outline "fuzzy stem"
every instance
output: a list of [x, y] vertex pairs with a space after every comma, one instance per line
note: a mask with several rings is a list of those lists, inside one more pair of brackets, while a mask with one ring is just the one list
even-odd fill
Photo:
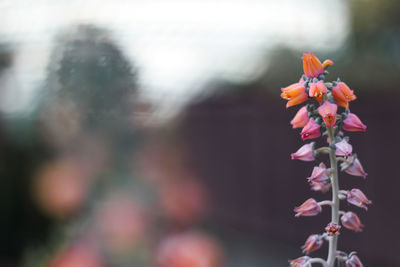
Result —
[[[328, 129], [328, 135], [330, 142], [330, 146], [331, 148], [329, 154], [330, 161], [332, 174], [331, 176], [332, 194], [331, 219], [333, 223], [339, 224], [339, 206], [340, 202], [339, 197], [339, 183], [338, 178], [337, 159], [335, 153], [335, 149], [332, 148], [334, 145], [335, 140], [334, 135], [334, 130], [331, 125]], [[335, 235], [329, 238], [329, 252], [327, 262], [327, 267], [334, 267], [337, 251], [338, 235]]]
[[307, 262], [311, 264], [314, 263], [319, 263], [323, 265], [323, 267], [327, 267], [328, 266], [326, 261], [320, 258], [313, 258], [311, 259]]

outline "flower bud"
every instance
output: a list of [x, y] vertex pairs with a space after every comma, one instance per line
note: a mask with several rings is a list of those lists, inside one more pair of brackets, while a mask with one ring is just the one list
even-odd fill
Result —
[[323, 240], [320, 235], [316, 234], [312, 235], [310, 235], [303, 246], [301, 247], [304, 253], [307, 255], [312, 252], [318, 250], [323, 244]]
[[295, 217], [304, 216], [314, 216], [321, 212], [322, 210], [321, 206], [317, 203], [315, 199], [311, 198], [307, 200], [300, 206], [295, 208], [294, 210], [296, 213]]
[[319, 59], [311, 52], [308, 54], [304, 53], [302, 58], [303, 62], [303, 66], [304, 74], [309, 78], [315, 78], [324, 73], [324, 67], [321, 63]]
[[325, 101], [318, 109], [319, 114], [321, 115], [327, 127], [332, 126], [332, 127], [335, 125], [336, 121], [337, 109], [337, 105], [335, 104], [330, 103], [329, 101]]
[[299, 128], [303, 127], [307, 124], [309, 120], [307, 108], [306, 106], [303, 106], [296, 114], [295, 116], [290, 123], [292, 124], [293, 128]]
[[338, 224], [331, 222], [326, 226], [325, 230], [328, 234], [330, 236], [338, 235], [340, 234], [339, 229], [340, 231], [341, 226], [338, 225]]
[[343, 121], [343, 129], [347, 131], [353, 131], [351, 132], [360, 131], [366, 131], [367, 126], [362, 123], [358, 116], [352, 113], [350, 113], [346, 116], [348, 117]]
[[364, 170], [358, 158], [355, 158], [352, 164], [345, 172], [351, 175], [357, 176], [361, 176], [365, 179], [367, 175], [367, 174]]
[[323, 81], [318, 81], [318, 82], [310, 84], [309, 96], [312, 97], [314, 97], [320, 104], [322, 101], [324, 96], [328, 91]]
[[301, 257], [300, 257], [296, 259], [289, 261], [290, 263], [290, 267], [307, 267], [309, 266], [308, 262], [310, 258], [311, 257], [305, 256]]
[[337, 85], [332, 88], [332, 94], [335, 100], [335, 102], [336, 104], [345, 108], [348, 108], [349, 104], [348, 103], [356, 99], [356, 97], [353, 92], [344, 82], [338, 82]]
[[345, 265], [346, 263], [346, 267], [363, 267], [363, 265], [360, 260], [356, 255], [352, 255], [346, 260]]
[[318, 137], [321, 136], [320, 125], [316, 123], [313, 119], [310, 119], [308, 123], [304, 127], [300, 134], [301, 135], [303, 140], [309, 139], [313, 139]]
[[347, 212], [341, 216], [341, 219], [342, 225], [348, 229], [352, 230], [356, 232], [361, 232], [364, 226], [361, 222], [359, 218], [355, 213], [351, 212]]
[[311, 144], [306, 144], [302, 146], [299, 150], [294, 153], [291, 154], [291, 160], [296, 159], [304, 161], [311, 161], [315, 160], [315, 158], [313, 154], [313, 143], [309, 143]]
[[367, 198], [361, 190], [357, 189], [353, 189], [349, 191], [347, 195], [347, 200], [349, 203], [354, 205], [366, 209], [364, 210], [368, 210], [368, 209], [367, 205], [372, 204], [372, 201], [368, 200]]
[[343, 156], [347, 157], [351, 156], [352, 152], [352, 145], [351, 145], [344, 139], [338, 143], [335, 144], [336, 148], [336, 155], [339, 156]]

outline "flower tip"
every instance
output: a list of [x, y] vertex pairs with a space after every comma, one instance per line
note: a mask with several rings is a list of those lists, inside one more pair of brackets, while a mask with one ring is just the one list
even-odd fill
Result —
[[327, 59], [328, 60], [325, 60], [322, 64], [324, 68], [328, 68], [326, 67], [330, 66], [334, 65], [334, 62], [331, 60]]

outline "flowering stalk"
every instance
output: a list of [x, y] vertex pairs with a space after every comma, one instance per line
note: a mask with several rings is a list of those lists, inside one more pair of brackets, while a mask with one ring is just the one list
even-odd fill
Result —
[[[367, 127], [360, 120], [357, 115], [350, 113], [349, 103], [357, 98], [351, 89], [342, 81], [325, 82], [325, 77], [328, 73], [326, 68], [334, 64], [332, 60], [325, 60], [322, 64], [317, 57], [310, 53], [302, 56], [304, 73], [298, 82], [282, 89], [281, 97], [288, 100], [287, 108], [300, 104], [310, 99], [315, 101], [304, 106], [297, 112], [291, 123], [294, 128], [303, 128], [300, 134], [303, 140], [314, 139], [322, 136], [327, 137], [328, 146], [317, 148], [315, 141], [304, 145], [296, 152], [292, 154], [290, 158], [305, 161], [314, 161], [319, 155], [329, 154], [330, 169], [322, 162], [313, 169], [311, 176], [307, 178], [312, 190], [326, 192], [332, 189], [332, 200], [318, 201], [311, 197], [301, 205], [295, 208], [296, 217], [305, 216], [315, 216], [322, 212], [322, 206], [331, 206], [331, 219], [325, 228], [323, 233], [310, 235], [302, 247], [303, 252], [307, 255], [290, 261], [290, 267], [311, 267], [313, 263], [321, 264], [325, 267], [334, 267], [336, 261], [347, 267], [364, 267], [354, 251], [348, 254], [337, 250], [339, 235], [342, 227], [358, 232], [362, 231], [363, 225], [357, 215], [352, 212], [345, 212], [340, 210], [340, 201], [345, 199], [349, 203], [367, 210], [367, 205], [372, 203], [361, 190], [356, 188], [349, 190], [340, 190], [338, 177], [339, 169], [338, 162], [341, 162], [340, 171], [356, 176], [360, 176], [365, 179], [367, 175], [353, 150], [348, 138], [341, 130], [352, 132], [359, 131], [365, 131]], [[329, 246], [327, 259], [309, 257], [308, 255], [322, 247], [324, 240], [329, 241]], [[344, 107], [344, 112], [340, 114], [337, 113], [339, 107]]]

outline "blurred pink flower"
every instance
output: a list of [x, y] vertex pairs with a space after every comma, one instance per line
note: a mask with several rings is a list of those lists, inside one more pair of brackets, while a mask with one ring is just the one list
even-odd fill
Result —
[[331, 186], [331, 184], [329, 182], [325, 181], [317, 182], [319, 181], [312, 181], [310, 184], [312, 190], [315, 191], [320, 191], [324, 193], [330, 190]]
[[57, 160], [52, 163], [44, 165], [37, 173], [33, 190], [35, 198], [38, 204], [47, 214], [60, 219], [64, 219], [76, 213], [82, 206], [88, 194], [88, 180], [80, 170], [78, 166], [71, 161], [67, 160]]
[[319, 114], [321, 115], [325, 123], [326, 127], [333, 126], [331, 127], [335, 126], [337, 113], [337, 105], [335, 104], [330, 103], [329, 101], [325, 101], [318, 109]]
[[354, 205], [366, 209], [364, 210], [368, 210], [368, 209], [367, 205], [372, 204], [372, 201], [368, 200], [367, 198], [361, 190], [357, 189], [353, 189], [349, 191], [347, 195], [347, 200], [349, 203]]
[[313, 154], [313, 143], [309, 143], [311, 144], [306, 144], [302, 146], [299, 150], [294, 153], [291, 154], [291, 160], [296, 159], [304, 161], [311, 161], [315, 160], [315, 158]]
[[351, 132], [358, 131], [366, 131], [367, 127], [368, 126], [364, 125], [358, 117], [358, 116], [352, 113], [348, 113], [350, 114], [347, 114], [347, 118], [344, 120], [343, 121], [343, 129], [347, 131], [353, 131]]
[[300, 206], [295, 208], [294, 210], [296, 213], [295, 217], [304, 216], [314, 216], [321, 212], [322, 211], [321, 206], [317, 203], [315, 199], [311, 198], [307, 200]]
[[157, 267], [221, 267], [223, 264], [223, 259], [222, 250], [219, 244], [212, 238], [204, 234], [191, 232], [189, 233], [178, 234], [170, 236], [161, 241], [156, 254], [155, 262]]
[[336, 148], [336, 155], [339, 156], [343, 156], [348, 157], [352, 155], [352, 145], [348, 143], [344, 138], [343, 140], [335, 144]]
[[357, 256], [353, 254], [353, 255], [350, 256], [349, 259], [347, 259], [345, 263], [346, 265], [346, 267], [363, 267], [363, 265], [360, 260]]
[[72, 247], [64, 251], [57, 255], [52, 259], [50, 261], [45, 267], [102, 267], [104, 266], [98, 253], [93, 249], [86, 245], [80, 244]]
[[310, 97], [314, 97], [320, 104], [322, 101], [324, 96], [328, 91], [323, 81], [318, 81], [318, 82], [310, 84], [309, 95]]
[[299, 128], [303, 127], [307, 124], [309, 120], [308, 113], [306, 106], [303, 106], [296, 114], [295, 116], [290, 123], [292, 124], [293, 128]]
[[144, 213], [144, 212], [135, 200], [125, 195], [115, 195], [100, 205], [96, 221], [98, 225], [97, 229], [97, 236], [101, 237], [101, 242], [116, 252], [122, 252], [134, 246], [139, 242], [142, 241], [146, 232], [148, 221]]
[[347, 228], [356, 232], [361, 232], [364, 225], [361, 222], [359, 218], [355, 213], [351, 212], [347, 212], [341, 216], [341, 221], [343, 226]]
[[307, 255], [312, 252], [318, 250], [323, 244], [323, 240], [320, 235], [316, 234], [313, 234], [308, 237], [304, 245], [302, 246], [303, 252], [304, 253]]
[[309, 139], [313, 139], [318, 137], [321, 136], [320, 125], [316, 123], [313, 119], [310, 119], [306, 125], [305, 125], [300, 134], [303, 140]]
[[366, 178], [367, 174], [364, 170], [358, 158], [356, 158], [355, 160], [354, 158], [353, 164], [346, 170], [346, 174], [347, 173], [351, 175], [358, 176], [363, 176], [361, 177]]
[[323, 182], [330, 179], [329, 177], [330, 173], [330, 169], [327, 169], [325, 164], [322, 161], [319, 165], [314, 167], [310, 178], [309, 176], [307, 179], [310, 182]]
[[190, 225], [201, 219], [206, 214], [206, 205], [207, 201], [205, 188], [201, 182], [193, 178], [183, 179], [182, 180], [172, 181], [160, 187], [160, 195], [161, 205], [166, 216], [169, 219], [176, 223], [183, 225]]

